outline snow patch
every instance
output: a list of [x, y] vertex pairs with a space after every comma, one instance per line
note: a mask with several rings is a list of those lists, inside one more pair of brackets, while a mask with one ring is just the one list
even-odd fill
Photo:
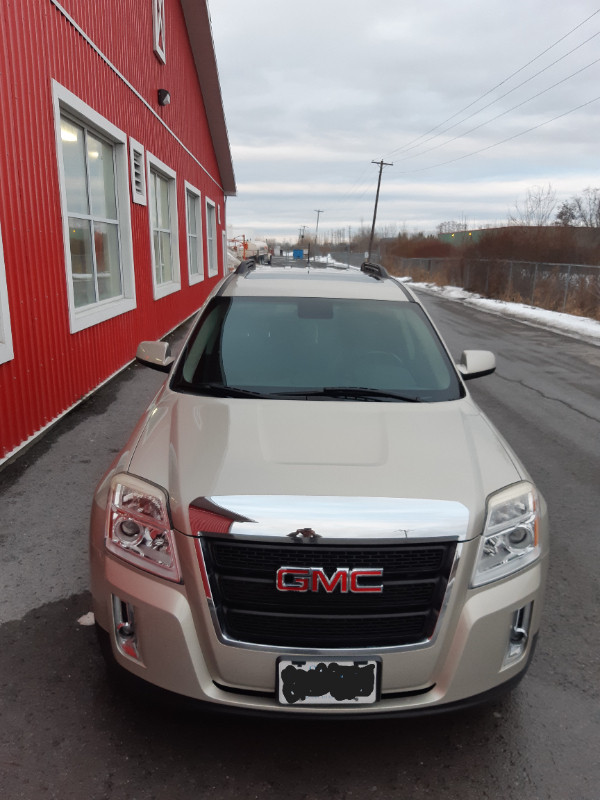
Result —
[[442, 287], [429, 283], [413, 283], [413, 287], [443, 296], [448, 299], [462, 301], [469, 305], [489, 312], [519, 320], [525, 323], [544, 328], [557, 331], [600, 345], [600, 321], [592, 319], [544, 309], [524, 304], [486, 298], [457, 287], [449, 286]]
[[[445, 286], [441, 287], [435, 284], [414, 282], [411, 277], [406, 276], [398, 279], [402, 282], [411, 284], [413, 288], [437, 294], [451, 300], [464, 302], [482, 310], [516, 319], [528, 324], [560, 332], [589, 342], [600, 346], [600, 321], [592, 319], [544, 309], [524, 304], [484, 298], [477, 294], [471, 293], [460, 287], [452, 286]], [[329, 264], [341, 267], [347, 267], [345, 263], [337, 262], [328, 255], [327, 260]]]

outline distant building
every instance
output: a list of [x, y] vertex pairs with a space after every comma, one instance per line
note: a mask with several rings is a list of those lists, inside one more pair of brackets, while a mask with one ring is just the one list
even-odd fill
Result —
[[438, 234], [438, 239], [442, 242], [458, 246], [474, 241], [478, 241], [482, 235], [488, 233], [489, 229], [484, 229], [482, 230], [464, 230]]
[[133, 358], [139, 340], [160, 338], [196, 311], [226, 268], [225, 197], [235, 194], [235, 183], [206, 0], [22, 0], [2, 4], [0, 11], [0, 138], [0, 464]]

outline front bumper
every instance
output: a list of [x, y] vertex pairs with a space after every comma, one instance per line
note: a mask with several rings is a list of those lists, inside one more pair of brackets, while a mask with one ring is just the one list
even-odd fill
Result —
[[[422, 645], [378, 650], [304, 652], [307, 657], [377, 656], [381, 658], [381, 698], [375, 705], [313, 707], [279, 705], [275, 696], [276, 661], [282, 654], [281, 648], [233, 646], [218, 640], [208, 606], [198, 586], [172, 584], [134, 569], [107, 554], [92, 559], [92, 590], [97, 624], [109, 639], [112, 657], [121, 668], [154, 685], [222, 710], [304, 716], [348, 716], [412, 714], [448, 710], [490, 699], [519, 680], [527, 669], [539, 627], [546, 568], [546, 558], [510, 578], [475, 590], [469, 590], [458, 575], [448, 607], [433, 640]], [[528, 642], [519, 657], [506, 664], [510, 633], [516, 610], [532, 605]], [[134, 611], [137, 655], [128, 654], [115, 630], [114, 597]], [[293, 649], [289, 657], [300, 658], [302, 654]]]
[[[109, 665], [110, 672], [120, 691], [127, 690], [135, 693], [146, 701], [150, 700], [162, 705], [165, 710], [174, 711], [178, 710], [221, 715], [249, 716], [254, 717], [276, 719], [287, 713], [287, 709], [278, 706], [276, 710], [263, 710], [258, 708], [203, 701], [160, 688], [138, 677], [124, 668], [114, 660], [110, 635], [97, 625], [96, 630], [101, 650]], [[518, 685], [524, 676], [535, 653], [538, 635], [533, 637], [523, 669], [510, 679], [487, 691], [455, 702], [390, 710], [378, 711], [377, 719], [419, 717], [463, 711], [499, 700]], [[332, 715], [331, 710], [315, 707], [302, 713], [302, 720], [326, 720], [333, 721], [340, 719], [339, 715]], [[342, 720], [364, 719], [366, 710], [357, 712], [352, 708], [344, 712]]]

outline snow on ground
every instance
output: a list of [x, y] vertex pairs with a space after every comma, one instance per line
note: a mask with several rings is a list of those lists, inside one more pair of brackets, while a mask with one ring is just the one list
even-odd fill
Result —
[[[529, 305], [485, 298], [455, 286], [447, 286], [441, 287], [431, 283], [423, 283], [413, 282], [411, 277], [401, 278], [403, 282], [410, 283], [412, 288], [439, 295], [451, 300], [460, 302], [500, 316], [510, 317], [531, 325], [557, 331], [589, 342], [600, 346], [600, 321], [559, 312], [547, 310]], [[327, 262], [333, 265], [343, 267], [347, 266], [328, 257]]]
[[600, 321], [592, 319], [544, 309], [524, 304], [484, 298], [476, 294], [470, 293], [459, 287], [449, 286], [440, 287], [433, 284], [426, 284], [413, 282], [408, 279], [412, 287], [440, 295], [449, 299], [463, 302], [468, 305], [473, 306], [497, 315], [509, 317], [531, 325], [553, 330], [596, 344], [600, 346]]

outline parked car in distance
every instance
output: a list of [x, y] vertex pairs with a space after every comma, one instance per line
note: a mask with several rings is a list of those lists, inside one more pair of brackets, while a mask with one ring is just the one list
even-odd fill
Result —
[[91, 584], [98, 635], [109, 664], [164, 689], [224, 710], [304, 716], [401, 715], [453, 709], [492, 699], [518, 682], [529, 666], [540, 624], [549, 547], [546, 504], [518, 458], [474, 402], [467, 389], [468, 381], [495, 371], [493, 353], [467, 349], [456, 366], [425, 310], [410, 289], [377, 265], [365, 264], [359, 269], [267, 267], [244, 261], [214, 292], [202, 308], [176, 360], [165, 343], [145, 342], [138, 349], [138, 359], [169, 376], [94, 494], [90, 534]]

